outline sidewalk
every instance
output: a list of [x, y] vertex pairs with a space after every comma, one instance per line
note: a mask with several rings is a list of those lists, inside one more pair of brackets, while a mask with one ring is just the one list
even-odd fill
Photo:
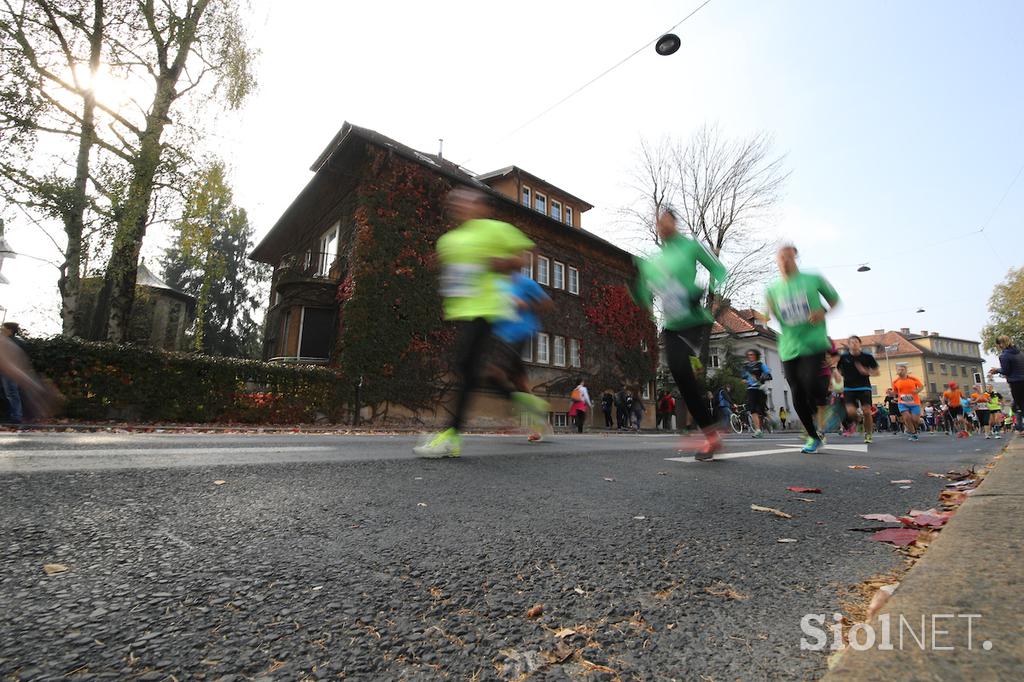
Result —
[[[1024, 437], [1018, 435], [1010, 442], [1001, 459], [974, 494], [967, 499], [917, 565], [913, 567], [884, 608], [870, 623], [881, 638], [880, 616], [890, 615], [892, 650], [881, 650], [877, 645], [862, 651], [848, 649], [824, 680], [828, 682], [911, 680], [921, 681], [984, 680], [1024, 680], [1024, 619], [1021, 612], [1024, 601]], [[862, 644], [867, 641], [866, 633], [859, 638]]]

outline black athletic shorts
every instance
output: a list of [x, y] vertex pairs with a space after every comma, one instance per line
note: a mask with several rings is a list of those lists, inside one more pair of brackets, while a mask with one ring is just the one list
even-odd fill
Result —
[[750, 413], [765, 416], [767, 407], [767, 398], [764, 391], [753, 387], [748, 387], [746, 399], [747, 403], [747, 408]]
[[847, 405], [869, 409], [872, 403], [872, 396], [870, 390], [844, 390], [843, 402]]
[[488, 361], [496, 365], [507, 373], [509, 377], [513, 381], [519, 377], [526, 374], [526, 369], [522, 358], [522, 354], [528, 341], [524, 341], [518, 344], [512, 345], [496, 337], [492, 337], [488, 350], [487, 357]]
[[978, 409], [976, 412], [978, 419], [979, 425], [984, 426], [988, 426], [990, 422], [990, 410], [982, 410]]
[[948, 411], [949, 415], [954, 418], [959, 417], [963, 415], [963, 406], [949, 406]]

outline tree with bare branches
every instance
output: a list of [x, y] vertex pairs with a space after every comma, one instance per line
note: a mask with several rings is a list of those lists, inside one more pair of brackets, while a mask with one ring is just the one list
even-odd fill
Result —
[[90, 238], [109, 240], [109, 256], [92, 336], [123, 341], [133, 299], [138, 257], [147, 226], [174, 200], [159, 203], [160, 192], [174, 191], [182, 170], [195, 162], [195, 145], [205, 125], [203, 115], [215, 101], [236, 109], [255, 85], [250, 67], [255, 53], [248, 45], [236, 0], [0, 0], [0, 161], [0, 196], [44, 218], [61, 219], [66, 237], [60, 281], [64, 334], [83, 335], [87, 330], [76, 328], [75, 313]]
[[[685, 230], [728, 266], [729, 275], [718, 296], [707, 295], [705, 304], [716, 317], [724, 302], [739, 296], [750, 295], [770, 274], [772, 267], [771, 251], [776, 240], [765, 231], [789, 174], [784, 165], [785, 157], [774, 153], [772, 139], [767, 133], [760, 133], [747, 138], [727, 139], [715, 126], [703, 126], [684, 143], [667, 139], [656, 145], [641, 140], [638, 165], [633, 175], [638, 197], [632, 206], [622, 211], [640, 234], [657, 244], [656, 219], [662, 208], [670, 205]], [[707, 362], [709, 337], [702, 343], [702, 361]]]

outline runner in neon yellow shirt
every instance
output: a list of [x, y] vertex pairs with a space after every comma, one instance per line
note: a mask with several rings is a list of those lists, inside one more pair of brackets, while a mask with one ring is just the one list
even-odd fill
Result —
[[[489, 218], [491, 211], [487, 196], [480, 191], [463, 188], [451, 190], [447, 199], [449, 211], [462, 224], [439, 238], [437, 250], [442, 269], [440, 285], [445, 318], [458, 326], [455, 365], [460, 381], [452, 420], [449, 427], [414, 449], [416, 454], [425, 457], [458, 457], [461, 451], [461, 432], [472, 391], [477, 387], [482, 362], [492, 335], [492, 325], [495, 321], [512, 317], [515, 312], [516, 303], [508, 293], [509, 273], [517, 271], [526, 263], [524, 253], [535, 245], [527, 236], [510, 224]], [[524, 393], [513, 393], [511, 397], [531, 413], [547, 412], [547, 403], [538, 397]]]

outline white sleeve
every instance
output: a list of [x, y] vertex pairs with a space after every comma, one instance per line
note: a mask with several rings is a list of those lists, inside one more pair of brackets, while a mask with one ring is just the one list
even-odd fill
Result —
[[589, 391], [586, 386], [582, 386], [581, 391], [584, 401], [588, 406], [592, 406], [592, 402], [589, 395]]

